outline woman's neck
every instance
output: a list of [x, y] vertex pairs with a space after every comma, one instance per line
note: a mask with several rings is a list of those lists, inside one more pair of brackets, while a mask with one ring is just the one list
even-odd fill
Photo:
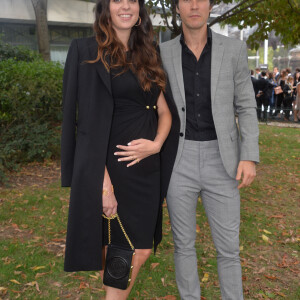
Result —
[[121, 42], [123, 45], [125, 49], [125, 51], [128, 51], [129, 50], [128, 46], [129, 36], [130, 38], [131, 29], [129, 30], [116, 30], [115, 28], [116, 34], [118, 38]]

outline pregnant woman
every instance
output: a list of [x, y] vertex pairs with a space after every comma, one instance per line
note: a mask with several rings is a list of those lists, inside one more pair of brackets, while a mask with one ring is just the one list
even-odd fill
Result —
[[[94, 25], [95, 37], [73, 40], [69, 50], [65, 67], [63, 86], [63, 118], [61, 144], [61, 165], [62, 187], [71, 187], [64, 268], [66, 272], [100, 270], [104, 267], [102, 259], [104, 247], [107, 243], [107, 221], [101, 217], [103, 212], [108, 218], [117, 212], [130, 239], [135, 248], [132, 279], [128, 288], [124, 290], [106, 286], [106, 299], [127, 299], [140, 267], [150, 255], [153, 245], [155, 250], [162, 238], [162, 201], [166, 193], [177, 150], [179, 131], [179, 119], [164, 72], [161, 66], [160, 58], [153, 43], [153, 31], [150, 19], [144, 6], [144, 0], [100, 0], [96, 5], [96, 19]], [[129, 245], [117, 222], [112, 220], [112, 242], [121, 246]]]

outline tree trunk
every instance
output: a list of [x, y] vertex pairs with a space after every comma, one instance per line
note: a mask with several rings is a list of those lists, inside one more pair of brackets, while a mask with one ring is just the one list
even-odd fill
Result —
[[39, 52], [42, 56], [45, 61], [50, 61], [50, 49], [49, 36], [47, 20], [47, 0], [31, 0], [33, 7], [35, 12], [36, 20], [37, 35]]

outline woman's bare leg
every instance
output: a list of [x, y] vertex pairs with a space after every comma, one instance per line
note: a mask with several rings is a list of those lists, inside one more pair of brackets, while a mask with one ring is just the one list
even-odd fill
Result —
[[104, 286], [104, 287], [106, 291], [106, 295], [105, 299], [108, 300], [114, 300], [118, 299], [119, 300], [123, 300], [127, 299], [132, 288], [139, 271], [142, 265], [144, 264], [151, 254], [152, 249], [135, 249], [135, 254], [133, 258], [133, 267], [130, 285], [129, 286], [126, 290], [123, 290], [107, 286]]

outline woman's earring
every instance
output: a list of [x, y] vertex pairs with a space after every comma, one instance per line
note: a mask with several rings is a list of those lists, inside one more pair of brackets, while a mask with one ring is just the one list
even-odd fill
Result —
[[142, 21], [140, 16], [139, 15], [138, 23], [133, 26], [140, 26], [141, 25], [141, 21]]

